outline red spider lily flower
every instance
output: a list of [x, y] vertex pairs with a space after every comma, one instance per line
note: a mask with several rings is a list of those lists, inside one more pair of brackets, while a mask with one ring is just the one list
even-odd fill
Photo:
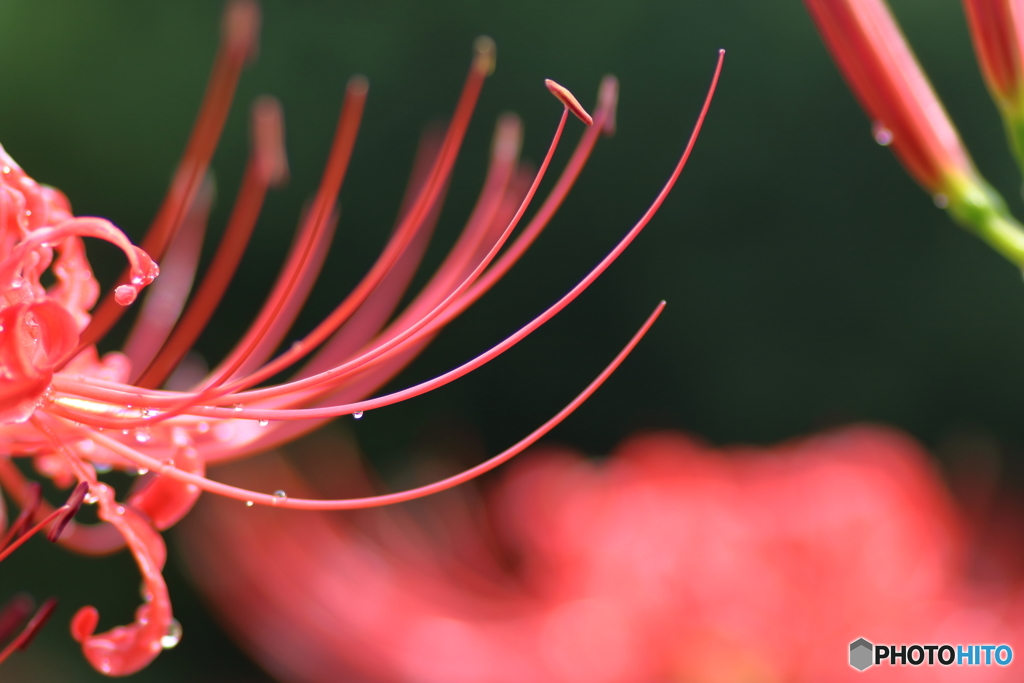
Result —
[[835, 61], [872, 122], [875, 139], [881, 144], [890, 146], [912, 177], [930, 193], [948, 198], [951, 187], [977, 175], [972, 162], [948, 116], [917, 61], [884, 0], [804, 0], [806, 5]]
[[[665, 307], [660, 303], [625, 347], [583, 392], [541, 427], [495, 457], [463, 473], [410, 491], [352, 499], [314, 499], [287, 495], [279, 482], [265, 493], [207, 479], [206, 466], [273, 448], [336, 418], [390, 405], [447, 384], [505, 352], [572, 302], [617, 258], [652, 218], [675, 183], [693, 147], [721, 69], [721, 55], [697, 125], [674, 171], [648, 210], [613, 250], [562, 298], [504, 341], [447, 373], [399, 391], [367, 398], [397, 373], [446, 325], [491, 288], [541, 233], [573, 185], [601, 133], [612, 133], [617, 95], [615, 78], [604, 79], [592, 118], [566, 88], [547, 81], [564, 108], [546, 155], [536, 172], [518, 162], [522, 128], [515, 115], [499, 119], [483, 190], [460, 236], [437, 272], [403, 310], [395, 313], [426, 248], [477, 98], [496, 61], [491, 39], [478, 39], [472, 64], [448, 127], [440, 137], [424, 140], [398, 221], [381, 255], [352, 292], [310, 333], [275, 356], [318, 275], [335, 229], [337, 200], [353, 148], [369, 86], [361, 76], [349, 80], [327, 164], [319, 187], [273, 289], [254, 322], [220, 364], [183, 391], [167, 385], [223, 297], [255, 225], [266, 191], [287, 177], [281, 108], [271, 97], [257, 100], [252, 112], [252, 151], [236, 202], [210, 268], [190, 296], [212, 193], [205, 180], [242, 68], [255, 52], [260, 13], [253, 1], [235, 0], [227, 6], [222, 42], [200, 113], [168, 194], [140, 248], [133, 245], [119, 229], [103, 218], [76, 217], [60, 191], [37, 184], [0, 148], [0, 439], [6, 455], [0, 459], [0, 485], [28, 516], [18, 528], [18, 544], [50, 524], [49, 537], [78, 552], [99, 555], [128, 546], [143, 576], [143, 600], [133, 623], [96, 634], [100, 616], [93, 606], [79, 609], [70, 628], [89, 662], [102, 673], [122, 676], [139, 670], [182, 636], [161, 573], [167, 554], [160, 532], [181, 520], [204, 490], [254, 505], [313, 510], [362, 508], [409, 500], [452, 487], [500, 465], [547, 433], [596, 390], [633, 349]], [[95, 308], [100, 292], [85, 254], [83, 236], [110, 241], [124, 252], [130, 265], [120, 282]], [[550, 192], [525, 228], [518, 227], [549, 167], [571, 112], [589, 126]], [[37, 471], [63, 489], [78, 484], [68, 503], [54, 511], [44, 502], [32, 503], [33, 486], [10, 458], [31, 458]], [[100, 358], [94, 345], [151, 283], [125, 348]], [[123, 502], [99, 476], [112, 468], [139, 476]], [[77, 524], [70, 519], [82, 501], [98, 505], [98, 525]], [[288, 381], [267, 385], [268, 380], [302, 363]], [[21, 529], [38, 518], [30, 533]]]
[[988, 88], [999, 108], [1006, 125], [1012, 148], [1020, 161], [1024, 164], [1024, 41], [1024, 4], [1017, 0], [962, 0], [979, 65]]
[[891, 147], [907, 171], [934, 199], [937, 206], [947, 208], [957, 221], [978, 235], [1015, 264], [1024, 268], [1024, 230], [1008, 212], [1004, 200], [979, 174], [953, 125], [911, 50], [884, 0], [803, 0], [835, 61], [872, 122], [875, 140], [880, 144]]
[[[292, 683], [334, 680], [502, 683], [615, 683], [659, 681], [843, 681], [862, 675], [847, 664], [848, 643], [863, 635], [881, 642], [1004, 642], [1021, 632], [1020, 601], [973, 589], [965, 570], [965, 540], [961, 521], [926, 454], [903, 434], [877, 427], [852, 427], [770, 448], [715, 449], [676, 432], [631, 437], [600, 465], [566, 450], [544, 449], [512, 465], [483, 499], [466, 489], [424, 502], [414, 512], [396, 507], [350, 515], [249, 513], [225, 500], [207, 499], [181, 529], [186, 562], [197, 585], [243, 647], [276, 677]], [[337, 477], [305, 460], [308, 479], [278, 457], [231, 465], [231, 477], [249, 486], [287, 479], [291, 488], [332, 487]], [[1014, 672], [991, 670], [972, 670], [971, 680], [1010, 680]], [[355, 448], [341, 440], [320, 445], [333, 459]], [[879, 667], [870, 675], [896, 681], [900, 667]], [[919, 669], [923, 681], [951, 672]]]

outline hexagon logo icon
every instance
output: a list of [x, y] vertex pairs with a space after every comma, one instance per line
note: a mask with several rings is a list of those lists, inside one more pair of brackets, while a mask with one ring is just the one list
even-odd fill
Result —
[[850, 666], [862, 672], [873, 664], [873, 644], [863, 638], [860, 638], [850, 644], [849, 661]]

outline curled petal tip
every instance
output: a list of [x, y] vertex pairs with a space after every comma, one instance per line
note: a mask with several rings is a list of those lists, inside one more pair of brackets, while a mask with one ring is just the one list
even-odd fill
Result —
[[593, 125], [593, 119], [568, 89], [567, 89], [551, 79], [545, 79], [545, 85], [552, 94], [564, 104], [567, 109], [588, 126]]
[[70, 631], [73, 638], [76, 642], [81, 642], [90, 637], [94, 634], [99, 622], [99, 616], [98, 611], [93, 605], [80, 608], [73, 617], [70, 624]]
[[496, 64], [496, 45], [493, 39], [485, 35], [476, 38], [474, 42], [474, 68], [486, 76], [491, 75], [494, 71]]

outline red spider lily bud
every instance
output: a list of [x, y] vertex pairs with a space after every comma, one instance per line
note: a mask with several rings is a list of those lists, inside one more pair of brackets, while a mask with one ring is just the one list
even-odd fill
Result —
[[1012, 148], [1020, 163], [1024, 166], [1024, 41], [1024, 4], [1018, 0], [962, 0], [981, 72], [1003, 118]]
[[884, 0], [803, 0], [833, 57], [852, 90], [871, 119], [875, 141], [884, 146], [890, 146], [906, 170], [934, 199], [937, 206], [947, 208], [955, 220], [978, 235], [1019, 267], [1024, 267], [1024, 231], [1009, 214], [1001, 197], [980, 176], [951, 121], [911, 50]]

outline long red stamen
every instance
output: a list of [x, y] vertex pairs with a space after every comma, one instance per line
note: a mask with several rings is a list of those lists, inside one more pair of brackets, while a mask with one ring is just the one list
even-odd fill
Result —
[[[184, 153], [167, 194], [141, 246], [157, 260], [161, 258], [193, 202], [206, 174], [231, 106], [243, 66], [257, 51], [260, 17], [259, 6], [252, 0], [231, 0], [226, 7], [223, 19], [221, 41], [200, 109]], [[93, 345], [103, 337], [124, 313], [121, 305], [108, 294], [96, 310], [91, 324], [82, 335], [81, 347]]]
[[249, 387], [270, 377], [293, 364], [322, 343], [360, 306], [386, 275], [423, 222], [451, 172], [485, 79], [494, 69], [494, 43], [488, 38], [480, 38], [475, 45], [476, 54], [454, 114], [440, 155], [424, 190], [371, 269], [353, 290], [309, 335], [266, 366], [244, 379]]
[[213, 180], [208, 177], [161, 263], [161, 275], [151, 286], [134, 322], [122, 352], [131, 360], [132, 372], [128, 379], [132, 384], [151, 362], [166, 341], [180, 317], [193, 286], [195, 274], [198, 267], [208, 220], [215, 193]]
[[[647, 332], [664, 309], [665, 302], [661, 302], [629, 342], [603, 371], [577, 396], [553, 417], [514, 445], [483, 463], [459, 474], [429, 485], [397, 493], [356, 499], [326, 500], [291, 498], [279, 493], [265, 494], [228, 485], [188, 473], [149, 457], [101, 433], [93, 433], [97, 442], [142, 466], [179, 481], [195, 485], [209, 492], [243, 501], [292, 509], [323, 510], [357, 509], [387, 505], [412, 500], [445, 490], [467, 481], [495, 468], [529, 447], [563, 421], [594, 393], [621, 364]], [[63, 420], [65, 427], [72, 430], [83, 430], [69, 421]]]
[[17, 649], [25, 650], [45, 624], [50, 617], [57, 606], [57, 599], [51, 598], [45, 602], [40, 607], [32, 618], [26, 625], [20, 634], [0, 652], [0, 662], [6, 660]]
[[322, 240], [322, 236], [330, 231], [334, 207], [351, 158], [368, 91], [368, 83], [363, 77], [355, 77], [348, 82], [334, 139], [320, 186], [305, 224], [271, 293], [256, 320], [235, 348], [207, 380], [209, 385], [216, 386], [237, 371], [258, 346], [282, 311], [293, 302], [293, 294], [300, 290], [298, 286], [310, 265], [316, 258], [317, 249], [326, 250], [327, 246]]
[[158, 355], [134, 384], [144, 387], [157, 387], [163, 383], [194, 343], [214, 312], [236, 271], [259, 216], [268, 187], [283, 183], [287, 177], [287, 163], [284, 148], [283, 117], [279, 101], [266, 96], [254, 104], [252, 128], [253, 136], [252, 151], [235, 205], [219, 246], [206, 275], [193, 300]]

